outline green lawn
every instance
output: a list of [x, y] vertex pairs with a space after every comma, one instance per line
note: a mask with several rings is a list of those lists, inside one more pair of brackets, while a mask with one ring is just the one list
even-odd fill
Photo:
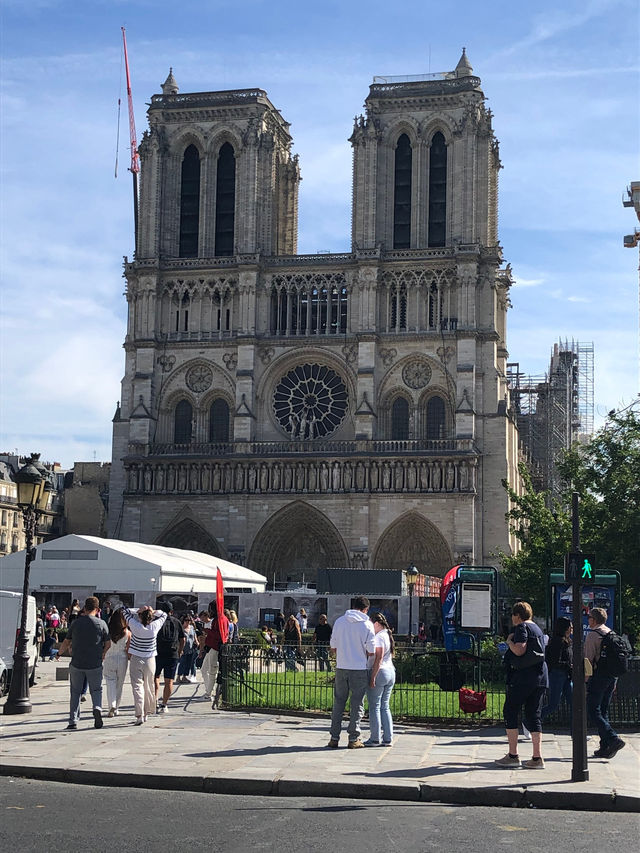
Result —
[[[226, 692], [226, 707], [251, 708], [270, 708], [276, 710], [304, 710], [330, 712], [333, 700], [333, 675], [314, 671], [285, 672], [281, 671], [266, 671], [254, 673], [242, 672], [240, 679], [235, 672], [230, 678]], [[487, 710], [480, 715], [460, 712], [457, 692], [442, 691], [436, 683], [430, 682], [426, 684], [396, 683], [390, 703], [393, 716], [397, 719], [422, 719], [501, 720], [504, 700], [504, 685], [488, 685]]]

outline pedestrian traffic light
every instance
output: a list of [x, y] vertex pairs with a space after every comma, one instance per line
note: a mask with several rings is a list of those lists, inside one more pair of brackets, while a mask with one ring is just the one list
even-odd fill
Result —
[[593, 554], [587, 554], [580, 552], [571, 552], [565, 555], [565, 581], [575, 583], [582, 585], [591, 585], [595, 584], [595, 558]]

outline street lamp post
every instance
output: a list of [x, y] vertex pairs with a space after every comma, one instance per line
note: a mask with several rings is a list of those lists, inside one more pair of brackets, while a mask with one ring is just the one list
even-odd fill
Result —
[[413, 597], [414, 589], [419, 573], [417, 569], [413, 564], [406, 569], [405, 573], [409, 596], [409, 644], [413, 646]]
[[17, 500], [18, 506], [22, 513], [26, 544], [25, 563], [20, 626], [18, 638], [13, 658], [14, 664], [9, 693], [4, 709], [4, 714], [23, 714], [30, 713], [32, 709], [29, 694], [29, 654], [27, 640], [27, 625], [30, 565], [33, 555], [33, 542], [39, 518], [46, 508], [51, 488], [36, 466], [38, 457], [35, 453], [32, 457], [15, 475], [18, 495]]

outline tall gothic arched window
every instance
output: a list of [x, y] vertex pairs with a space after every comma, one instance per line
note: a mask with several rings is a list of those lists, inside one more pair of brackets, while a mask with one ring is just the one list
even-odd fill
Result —
[[197, 257], [198, 251], [200, 188], [200, 157], [197, 148], [193, 145], [189, 145], [185, 151], [182, 163], [180, 207], [180, 220], [179, 257]]
[[229, 442], [229, 407], [225, 400], [219, 398], [214, 401], [210, 407], [209, 416], [209, 440], [211, 443], [218, 442]]
[[393, 402], [391, 413], [391, 438], [398, 440], [407, 440], [409, 437], [409, 405], [406, 399], [399, 397]]
[[433, 396], [428, 400], [426, 412], [426, 438], [434, 440], [446, 438], [446, 417], [445, 404], [442, 398], [438, 396]]
[[411, 232], [411, 190], [412, 168], [412, 150], [409, 138], [406, 134], [402, 134], [398, 140], [395, 153], [394, 189], [393, 249], [400, 249], [410, 248]]
[[217, 164], [215, 221], [215, 256], [231, 256], [234, 252], [235, 202], [236, 160], [233, 148], [229, 142], [222, 144], [219, 152]]
[[430, 150], [429, 167], [429, 202], [428, 247], [445, 247], [446, 231], [446, 192], [447, 170], [447, 149], [444, 137], [441, 132], [437, 132], [433, 137]]
[[174, 444], [188, 444], [192, 442], [193, 418], [193, 409], [190, 403], [186, 400], [180, 400], [176, 406], [174, 414]]

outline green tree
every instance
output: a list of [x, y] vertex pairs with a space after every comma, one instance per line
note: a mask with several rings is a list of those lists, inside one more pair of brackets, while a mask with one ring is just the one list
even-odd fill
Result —
[[638, 633], [640, 626], [640, 409], [637, 405], [619, 413], [611, 412], [604, 427], [585, 445], [576, 444], [559, 463], [558, 467], [566, 486], [560, 501], [552, 501], [547, 493], [535, 492], [527, 468], [521, 465], [524, 490], [521, 496], [504, 484], [513, 505], [508, 517], [511, 530], [523, 546], [516, 555], [500, 554], [507, 583], [514, 592], [527, 598], [540, 611], [544, 601], [547, 569], [562, 566], [565, 552], [570, 550], [571, 538], [570, 508], [572, 491], [577, 491], [580, 498], [580, 537], [583, 550], [595, 553], [596, 571], [620, 571], [623, 587], [623, 625]]
[[567, 453], [558, 467], [562, 476], [580, 495], [581, 540], [585, 551], [594, 551], [596, 558], [596, 571], [616, 570], [620, 572], [623, 588], [623, 626], [631, 627], [637, 632], [640, 627], [640, 406], [636, 405], [622, 412], [611, 411], [605, 426], [584, 446], [577, 445]]
[[503, 480], [503, 485], [508, 492], [512, 507], [507, 517], [511, 531], [521, 544], [521, 550], [511, 556], [502, 551], [499, 555], [503, 567], [506, 583], [515, 595], [529, 601], [537, 614], [542, 614], [545, 603], [547, 569], [562, 566], [565, 553], [571, 541], [571, 519], [558, 501], [552, 501], [547, 492], [535, 492], [527, 465], [521, 463], [519, 467], [523, 486], [523, 493], [519, 494], [509, 487], [507, 482]]

